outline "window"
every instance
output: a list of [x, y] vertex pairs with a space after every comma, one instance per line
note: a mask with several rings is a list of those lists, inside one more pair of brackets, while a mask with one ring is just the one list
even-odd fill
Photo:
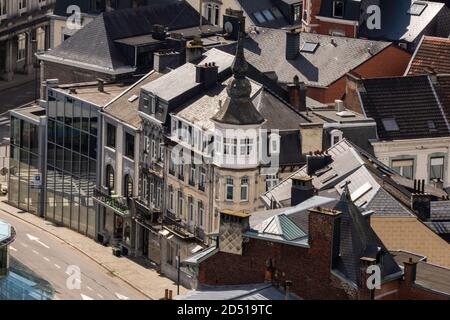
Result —
[[217, 5], [216, 4], [214, 8], [215, 12], [215, 18], [214, 25], [219, 25], [220, 13], [220, 7]]
[[237, 140], [235, 137], [234, 139], [228, 138], [224, 138], [224, 154], [227, 155], [236, 155], [237, 153]]
[[184, 180], [184, 159], [181, 159], [181, 164], [179, 166], [178, 177], [180, 180]]
[[262, 13], [266, 20], [269, 21], [275, 20], [275, 18], [270, 10], [266, 9], [267, 10], [263, 10]]
[[131, 175], [126, 175], [124, 180], [125, 180], [124, 190], [125, 192], [125, 197], [127, 198], [131, 198], [133, 195], [133, 182], [131, 177], [129, 176]]
[[243, 139], [241, 139], [240, 144], [240, 155], [245, 155], [247, 156], [251, 154], [253, 146], [253, 139], [247, 138]]
[[157, 208], [161, 208], [162, 200], [162, 196], [161, 187], [159, 186], [157, 187], [156, 200], [156, 204]]
[[38, 52], [46, 51], [45, 50], [45, 29], [41, 27], [40, 27], [36, 30], [37, 48]]
[[343, 135], [342, 131], [336, 129], [331, 131], [331, 146], [333, 146], [338, 143], [342, 140]]
[[302, 52], [309, 53], [314, 53], [320, 44], [313, 42], [305, 42], [300, 51]]
[[226, 192], [225, 197], [226, 201], [233, 201], [234, 187], [234, 183], [233, 178], [229, 177], [227, 178], [226, 179], [226, 189], [225, 187]]
[[302, 4], [298, 5], [295, 5], [294, 8], [294, 22], [300, 22], [300, 21], [302, 17]]
[[241, 201], [248, 201], [249, 189], [249, 182], [248, 177], [245, 177], [241, 179], [241, 198], [240, 196]]
[[173, 155], [170, 155], [169, 160], [169, 174], [170, 174], [174, 176], [175, 174], [176, 167], [175, 166], [175, 162], [173, 158]]
[[144, 202], [144, 203], [148, 204], [149, 197], [148, 190], [148, 180], [146, 175], [143, 175], [142, 178], [142, 199]]
[[414, 160], [412, 159], [405, 159], [403, 160], [392, 160], [392, 164], [391, 167], [398, 173], [404, 177], [409, 179], [413, 179], [414, 173]]
[[125, 134], [125, 156], [131, 159], [134, 159], [134, 142], [135, 138], [134, 135], [131, 134], [127, 132]]
[[334, 1], [333, 4], [333, 16], [339, 18], [343, 18], [344, 12], [344, 2], [342, 1]]
[[107, 147], [115, 148], [116, 146], [116, 127], [113, 125], [109, 123], [107, 123]]
[[278, 134], [274, 133], [270, 135], [270, 140], [269, 153], [272, 154], [279, 154], [280, 152], [280, 137]]
[[201, 168], [200, 170], [200, 174], [199, 189], [203, 191], [205, 191], [206, 181], [206, 172], [204, 168]]
[[153, 160], [156, 160], [157, 156], [156, 142], [153, 138], [151, 141], [150, 148], [151, 156]]
[[183, 217], [184, 203], [183, 193], [180, 191], [178, 191], [178, 217]]
[[206, 8], [207, 6], [206, 14], [207, 12], [207, 17], [206, 17], [208, 21], [212, 23], [212, 4], [207, 4]]
[[386, 131], [391, 132], [395, 131], [399, 131], [399, 128], [397, 123], [395, 119], [396, 118], [383, 118], [382, 121], [383, 126]]
[[169, 192], [168, 201], [168, 205], [169, 211], [174, 212], [174, 196], [173, 187], [171, 186], [169, 186]]
[[151, 183], [150, 184], [150, 201], [153, 205], [155, 201], [154, 186], [155, 186], [153, 182]]
[[6, 5], [7, 5], [6, 0], [0, 0], [0, 18], [5, 18], [7, 14], [7, 10]]
[[444, 179], [444, 157], [432, 157], [430, 160], [430, 180], [436, 180], [443, 181]]
[[277, 175], [267, 175], [266, 178], [266, 191], [268, 191], [274, 187], [279, 183], [279, 179], [278, 179]]
[[115, 179], [114, 170], [112, 166], [111, 165], [107, 165], [106, 170], [106, 180], [105, 184], [109, 191], [111, 191], [114, 189]]
[[200, 201], [198, 203], [198, 224], [199, 226], [203, 226], [204, 222], [204, 210], [203, 203], [204, 202]]
[[26, 11], [27, 4], [27, 0], [19, 0], [19, 13], [24, 13], [22, 12]]
[[195, 178], [196, 170], [195, 165], [191, 164], [193, 165], [190, 165], [189, 178], [189, 183], [190, 185], [195, 186]]
[[188, 202], [188, 208], [189, 212], [188, 217], [189, 215], [189, 221], [192, 222], [194, 221], [194, 201], [192, 197], [189, 197]]
[[160, 142], [159, 149], [159, 158], [162, 163], [164, 160], [164, 145], [161, 143]]
[[23, 60], [26, 58], [26, 35], [24, 34], [20, 34], [18, 37], [18, 44], [17, 59], [18, 61]]
[[420, 16], [426, 8], [428, 4], [423, 2], [415, 1], [410, 8], [408, 12], [411, 15]]

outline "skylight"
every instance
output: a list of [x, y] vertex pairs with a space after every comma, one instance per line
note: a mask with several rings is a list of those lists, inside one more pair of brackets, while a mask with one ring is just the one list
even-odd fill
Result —
[[127, 100], [131, 103], [137, 100], [138, 98], [138, 96], [137, 95], [133, 95]]
[[409, 14], [417, 16], [420, 16], [423, 12], [427, 6], [428, 4], [423, 2], [417, 1], [415, 1], [412, 5], [408, 12]]
[[393, 118], [385, 118], [381, 120], [386, 131], [390, 132], [395, 131], [399, 131], [399, 128], [397, 123], [395, 119]]
[[267, 21], [266, 20], [262, 14], [261, 12], [256, 12], [253, 14], [256, 19], [259, 23], [263, 23]]
[[267, 10], [263, 10], [262, 13], [267, 20], [270, 21], [274, 20], [275, 18], [271, 12], [270, 10], [266, 9]]
[[427, 123], [428, 127], [430, 131], [436, 131], [436, 126], [434, 122], [435, 121], [429, 120]]
[[305, 42], [305, 43], [301, 49], [301, 52], [314, 53], [316, 50], [319, 44], [314, 42]]
[[282, 18], [283, 16], [280, 11], [277, 7], [273, 7], [270, 9], [273, 14], [275, 17], [276, 18]]
[[369, 191], [372, 189], [372, 185], [368, 182], [365, 183], [365, 184], [360, 187], [351, 194], [351, 197], [352, 201], [356, 201], [359, 199]]

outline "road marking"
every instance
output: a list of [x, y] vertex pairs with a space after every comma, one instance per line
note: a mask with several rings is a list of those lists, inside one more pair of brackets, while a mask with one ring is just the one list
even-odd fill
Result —
[[97, 294], [98, 297], [102, 299], [103, 299], [103, 296], [101, 294]]
[[50, 259], [46, 257], [43, 257], [44, 260], [48, 262], [50, 262]]
[[20, 243], [23, 247], [27, 248], [25, 247], [28, 247], [28, 245], [22, 242]]
[[54, 264], [54, 265], [57, 269], [61, 269], [61, 268], [58, 264]]
[[115, 293], [115, 294], [119, 300], [129, 300], [130, 298], [125, 296], [118, 293]]
[[82, 300], [94, 300], [94, 299], [86, 295], [82, 294], [81, 293]]
[[38, 255], [39, 255], [39, 252], [35, 250], [32, 250], [33, 252], [34, 253]]
[[27, 233], [27, 237], [28, 237], [30, 241], [34, 241], [46, 248], [48, 249], [51, 248], [44, 243], [39, 240], [40, 239], [32, 235], [28, 234]]
[[93, 289], [91, 287], [87, 286], [87, 288], [89, 291], [93, 291]]
[[17, 252], [18, 250], [12, 246], [8, 247], [13, 251]]

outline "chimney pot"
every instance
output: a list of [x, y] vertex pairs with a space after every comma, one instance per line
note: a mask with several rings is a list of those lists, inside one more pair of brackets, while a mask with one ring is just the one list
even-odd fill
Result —
[[97, 79], [97, 88], [99, 92], [104, 92], [104, 81], [101, 79]]

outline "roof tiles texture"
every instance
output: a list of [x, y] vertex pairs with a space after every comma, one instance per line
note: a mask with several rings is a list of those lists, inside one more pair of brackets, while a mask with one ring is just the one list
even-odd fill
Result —
[[411, 75], [428, 74], [431, 69], [436, 73], [441, 73], [450, 74], [450, 39], [444, 38], [428, 37], [424, 37], [420, 45], [416, 51], [414, 58], [412, 59], [408, 74]]

